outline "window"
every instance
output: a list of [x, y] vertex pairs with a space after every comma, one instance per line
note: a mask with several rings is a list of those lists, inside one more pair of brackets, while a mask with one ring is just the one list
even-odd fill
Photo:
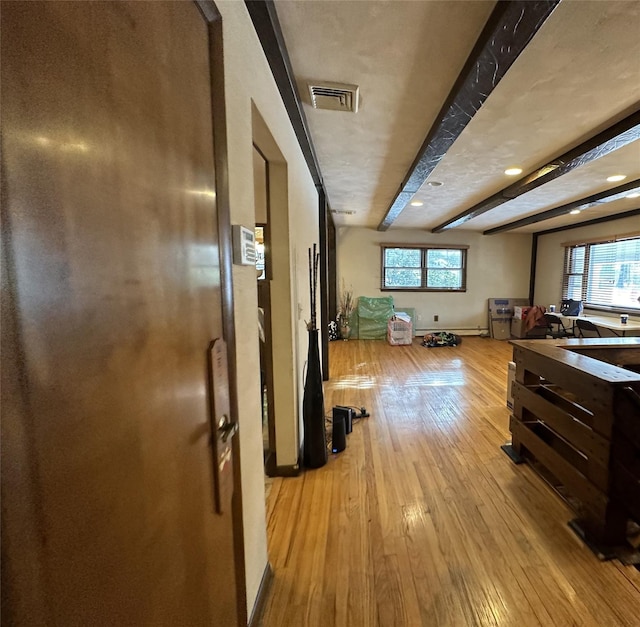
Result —
[[562, 292], [564, 299], [582, 300], [586, 306], [603, 309], [640, 309], [640, 236], [612, 241], [570, 245], [565, 248], [565, 261]]
[[453, 291], [462, 292], [466, 291], [466, 267], [467, 247], [459, 246], [444, 248], [432, 246], [423, 246], [385, 245], [381, 247], [382, 257], [381, 290]]

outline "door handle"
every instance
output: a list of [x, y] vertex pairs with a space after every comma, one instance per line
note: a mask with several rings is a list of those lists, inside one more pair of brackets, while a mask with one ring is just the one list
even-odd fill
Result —
[[214, 496], [216, 512], [220, 514], [230, 508], [234, 489], [233, 460], [233, 436], [238, 430], [237, 421], [230, 419], [231, 413], [229, 397], [229, 388], [226, 344], [222, 338], [218, 338], [210, 344], [208, 352], [208, 368], [210, 391], [210, 416], [213, 463]]
[[238, 423], [229, 421], [228, 416], [224, 415], [220, 419], [218, 423], [218, 432], [219, 436], [222, 440], [222, 442], [226, 443], [228, 439], [233, 437], [238, 430]]

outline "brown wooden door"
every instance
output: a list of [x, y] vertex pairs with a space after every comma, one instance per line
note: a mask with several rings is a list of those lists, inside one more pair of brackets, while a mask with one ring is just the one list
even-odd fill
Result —
[[3, 373], [2, 478], [3, 618], [11, 625], [214, 625], [224, 627], [237, 624], [231, 509], [216, 515], [213, 496], [207, 353], [211, 340], [222, 335], [220, 272], [216, 218], [207, 26], [194, 3], [187, 2], [2, 2], [3, 284]]

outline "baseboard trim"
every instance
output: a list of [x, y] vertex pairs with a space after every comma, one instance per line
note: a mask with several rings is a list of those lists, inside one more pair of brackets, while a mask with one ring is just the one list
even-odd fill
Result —
[[269, 477], [295, 477], [300, 475], [302, 466], [301, 462], [303, 458], [303, 448], [301, 444], [298, 454], [298, 458], [296, 463], [292, 465], [277, 465], [275, 452], [269, 454], [265, 462], [265, 474]]
[[274, 477], [294, 477], [299, 476], [300, 472], [300, 467], [297, 463], [296, 465], [284, 466], [276, 466], [272, 475], [268, 475]]
[[462, 336], [478, 336], [484, 333], [488, 333], [488, 328], [482, 327], [480, 329], [476, 328], [458, 328], [460, 329], [453, 328], [449, 329], [445, 328], [435, 329], [415, 329], [415, 333], [414, 337], [420, 337], [426, 334], [431, 333], [436, 333], [444, 331]]
[[274, 577], [272, 569], [269, 562], [267, 562], [261, 581], [249, 622], [249, 627], [257, 627], [261, 624], [262, 616], [265, 606], [267, 597]]

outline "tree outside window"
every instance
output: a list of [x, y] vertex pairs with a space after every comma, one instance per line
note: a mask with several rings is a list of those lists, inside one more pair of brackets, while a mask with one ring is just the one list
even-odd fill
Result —
[[411, 247], [410, 246], [382, 246], [382, 277], [381, 290], [430, 291], [466, 291], [466, 247], [457, 247], [443, 248], [430, 246]]

